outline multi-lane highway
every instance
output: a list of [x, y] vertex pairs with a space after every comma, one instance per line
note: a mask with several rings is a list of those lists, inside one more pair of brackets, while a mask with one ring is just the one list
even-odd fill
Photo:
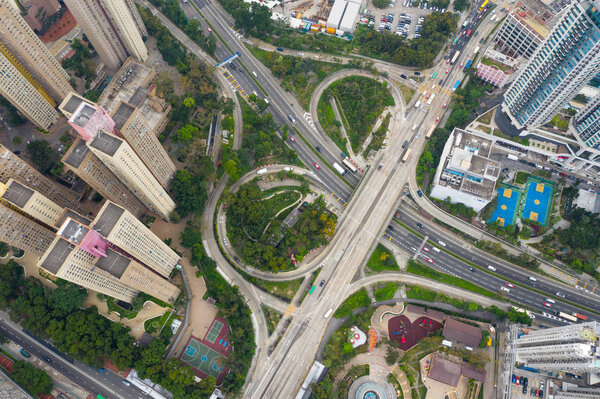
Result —
[[[435, 226], [407, 211], [405, 207], [401, 207], [396, 216], [407, 226], [428, 239], [425, 245], [426, 251], [421, 248], [424, 239], [403, 228], [400, 224], [392, 223], [385, 233], [384, 238], [389, 240], [409, 254], [416, 255], [418, 259], [436, 269], [474, 283], [517, 302], [538, 310], [553, 313], [560, 311], [570, 314], [576, 312], [584, 314], [591, 319], [597, 319], [597, 316], [562, 301], [561, 299], [577, 303], [585, 303], [588, 308], [600, 311], [600, 301], [599, 301], [556, 281], [547, 278], [537, 277], [535, 282], [530, 279], [531, 273], [523, 269], [515, 269], [514, 265], [492, 256], [476, 248], [456, 240]], [[543, 305], [547, 298], [551, 298], [556, 303], [550, 303], [551, 307]], [[475, 267], [450, 254], [454, 254], [480, 267]], [[545, 292], [549, 294], [540, 294], [536, 291]], [[501, 290], [501, 286], [510, 291]], [[506, 286], [507, 283], [515, 287]]]
[[76, 384], [94, 394], [95, 395], [100, 394], [107, 398], [130, 399], [151, 399], [152, 397], [146, 394], [133, 385], [127, 386], [122, 383], [123, 379], [117, 374], [110, 372], [101, 372], [79, 361], [70, 362], [22, 331], [6, 318], [6, 313], [2, 312], [0, 319], [0, 333], [26, 350], [33, 355], [41, 359], [50, 359], [50, 361], [44, 360], [54, 369]]

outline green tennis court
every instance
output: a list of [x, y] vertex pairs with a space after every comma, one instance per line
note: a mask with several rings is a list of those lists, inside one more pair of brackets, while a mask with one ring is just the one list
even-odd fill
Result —
[[180, 358], [184, 362], [188, 364], [202, 373], [217, 378], [221, 372], [225, 363], [225, 358], [220, 354], [214, 350], [203, 344], [198, 340], [192, 336], [188, 342], [187, 346]]
[[205, 340], [211, 343], [214, 343], [220, 332], [224, 324], [221, 322], [217, 320], [215, 320], [205, 338]]

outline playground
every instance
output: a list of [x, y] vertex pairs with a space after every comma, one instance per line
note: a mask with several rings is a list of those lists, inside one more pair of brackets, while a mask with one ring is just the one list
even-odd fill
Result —
[[536, 179], [528, 178], [526, 186], [526, 195], [523, 210], [521, 213], [522, 218], [537, 222], [544, 226], [546, 226], [551, 208], [554, 190], [554, 186], [545, 182], [541, 182]]
[[514, 224], [516, 220], [517, 210], [521, 193], [514, 189], [506, 187], [501, 187], [497, 189], [498, 194], [497, 199], [498, 205], [492, 214], [491, 218], [488, 221], [492, 223], [498, 221], [501, 227]]
[[442, 328], [442, 324], [439, 322], [427, 317], [419, 317], [412, 324], [408, 317], [404, 315], [400, 315], [389, 320], [388, 325], [388, 331], [389, 339], [397, 341], [399, 348], [405, 351], [411, 348], [428, 335]]
[[187, 343], [185, 349], [180, 356], [180, 360], [190, 365], [195, 371], [199, 378], [203, 378], [207, 376], [213, 376], [219, 384], [223, 377], [227, 374], [228, 370], [224, 368], [227, 356], [232, 349], [227, 340], [227, 335], [231, 332], [224, 319], [215, 318], [203, 339], [191, 336]]

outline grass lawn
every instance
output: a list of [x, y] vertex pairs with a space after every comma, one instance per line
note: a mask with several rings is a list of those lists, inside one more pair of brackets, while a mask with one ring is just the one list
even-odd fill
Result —
[[281, 313], [275, 310], [264, 305], [261, 305], [262, 310], [265, 316], [266, 322], [267, 320], [268, 331], [269, 335], [271, 335], [275, 329], [282, 315]]
[[346, 127], [349, 140], [354, 152], [359, 152], [362, 145], [370, 133], [385, 107], [395, 105], [394, 100], [386, 83], [360, 76], [350, 76], [334, 82], [323, 92], [323, 100], [328, 102], [330, 98], [335, 98], [342, 118], [342, 122]]
[[367, 306], [371, 303], [371, 301], [365, 289], [363, 287], [362, 289], [353, 294], [346, 299], [334, 313], [334, 317], [338, 318], [342, 318], [351, 315], [353, 310], [359, 308]]
[[172, 312], [168, 311], [161, 316], [158, 316], [154, 318], [149, 319], [144, 322], [144, 330], [150, 334], [156, 333], [154, 332], [160, 331], [167, 321]]
[[525, 184], [528, 178], [529, 177], [533, 175], [523, 171], [517, 171], [516, 175], [515, 176], [515, 181], [514, 179], [515, 184]]
[[500, 295], [483, 288], [473, 283], [451, 275], [439, 272], [417, 262], [411, 260], [408, 262], [407, 271], [410, 273], [423, 276], [433, 280], [439, 281], [451, 285], [467, 290], [492, 298], [501, 300], [503, 299]]
[[398, 284], [396, 283], [386, 283], [386, 285], [376, 290], [374, 290], [374, 295], [376, 300], [379, 301], [388, 300], [393, 298], [394, 294], [398, 288]]
[[362, 154], [366, 157], [371, 150], [378, 151], [382, 146], [388, 131], [389, 126], [391, 118], [391, 113], [388, 113], [385, 117], [378, 129], [374, 133], [373, 131], [371, 141]]
[[403, 97], [406, 104], [408, 104], [414, 95], [416, 91], [416, 90], [410, 87], [405, 85], [398, 81], [394, 81], [395, 85], [396, 84], [400, 91]]
[[249, 275], [242, 270], [238, 269], [237, 271], [248, 281], [263, 290], [286, 301], [290, 302], [299, 288], [303, 280], [303, 278], [287, 281], [278, 282], [259, 279]]
[[381, 244], [378, 244], [368, 261], [366, 267], [372, 271], [377, 273], [387, 271], [400, 271], [399, 267], [393, 255], [386, 247]]
[[511, 69], [510, 67], [487, 57], [483, 57], [481, 60], [482, 63], [486, 65], [498, 67], [497, 68], [504, 72], [506, 72]]
[[318, 102], [317, 111], [319, 122], [324, 130], [341, 151], [346, 152], [345, 140], [342, 136], [340, 126], [341, 122], [336, 119], [334, 113], [331, 103], [323, 97], [321, 97]]
[[[491, 121], [493, 110], [490, 110], [478, 118], [477, 121], [485, 124], [489, 124]], [[490, 133], [492, 132], [487, 132]]]

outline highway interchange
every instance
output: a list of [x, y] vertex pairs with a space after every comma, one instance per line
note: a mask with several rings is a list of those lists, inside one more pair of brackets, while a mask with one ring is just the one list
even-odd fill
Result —
[[[477, 40], [460, 35], [456, 45], [449, 46], [444, 56], [436, 66], [428, 71], [418, 89], [421, 93], [425, 90], [436, 92], [437, 98], [429, 108], [414, 108], [418, 95], [408, 104], [395, 92], [396, 107], [391, 125], [391, 135], [387, 148], [379, 153], [374, 163], [382, 166], [381, 171], [371, 167], [364, 175], [345, 174], [347, 185], [336, 172], [325, 165], [319, 155], [330, 165], [341, 160], [339, 148], [324, 134], [311, 124], [309, 114], [304, 111], [292, 94], [285, 92], [266, 67], [253, 57], [242, 42], [242, 37], [232, 29], [233, 21], [217, 4], [207, 0], [190, 0], [201, 11], [200, 16], [191, 3], [181, 3], [188, 17], [196, 17], [207, 30], [204, 17], [225, 42], [218, 41], [215, 56], [220, 61], [237, 51], [242, 55], [236, 69], [228, 67], [217, 72], [223, 75], [235, 90], [249, 94], [255, 91], [258, 96], [269, 100], [271, 112], [278, 123], [297, 129], [304, 141], [297, 136], [294, 144], [290, 144], [299, 157], [346, 208], [339, 220], [337, 231], [330, 245], [312, 264], [323, 268], [318, 277], [327, 281], [317, 295], [310, 296], [292, 313], [290, 325], [272, 354], [267, 355], [264, 320], [256, 321], [258, 348], [252, 375], [247, 378], [245, 398], [294, 397], [311, 364], [328, 321], [324, 314], [340, 305], [350, 292], [356, 273], [379, 240], [388, 240], [405, 252], [423, 261], [428, 258], [434, 261], [432, 267], [475, 283], [497, 293], [507, 281], [517, 283], [506, 295], [509, 299], [541, 311], [546, 310], [542, 304], [549, 295], [557, 300], [552, 309], [571, 313], [576, 311], [596, 317], [556, 298], [556, 292], [564, 293], [567, 301], [584, 304], [593, 311], [600, 311], [600, 302], [596, 296], [573, 290], [551, 279], [539, 276], [533, 288], [547, 295], [524, 288], [531, 286], [530, 272], [491, 256], [460, 240], [455, 236], [415, 214], [414, 210], [401, 201], [401, 190], [410, 179], [422, 148], [425, 144], [424, 132], [435, 124], [434, 119], [445, 114], [442, 104], [450, 102], [451, 94], [449, 89], [456, 80], [463, 80], [464, 74], [460, 65], [470, 58], [475, 47], [481, 46], [479, 38], [486, 37], [494, 27], [487, 17], [477, 21], [477, 7], [466, 17], [473, 23], [479, 23]], [[93, 392], [106, 383], [117, 398], [144, 397], [141, 392], [118, 383], [119, 376], [107, 382], [98, 381], [97, 371], [78, 364], [74, 372], [70, 364], [57, 357], [52, 366], [69, 376], [80, 371], [72, 379]], [[259, 317], [261, 300], [221, 254], [215, 237], [205, 231], [204, 238], [219, 266], [227, 270], [228, 278], [238, 285], [248, 301], [255, 318]], [[0, 330], [16, 342], [41, 355], [46, 353], [0, 320]], [[411, 71], [387, 63], [375, 62], [376, 67], [399, 79]], [[425, 244], [429, 252], [420, 249], [424, 239], [392, 221], [393, 216], [431, 242]], [[400, 159], [405, 150], [401, 144], [408, 139], [413, 152], [405, 165]], [[435, 72], [443, 79], [442, 87], [431, 88], [432, 82], [428, 77]], [[457, 50], [461, 50], [461, 56], [455, 65], [448, 65], [445, 60]], [[188, 47], [192, 46], [191, 41], [181, 37], [177, 29], [170, 26], [170, 31]], [[212, 196], [206, 208], [214, 210], [216, 199]], [[476, 268], [452, 255], [448, 251], [480, 267]], [[286, 280], [287, 276], [273, 276], [272, 280]], [[225, 186], [222, 180], [216, 193], [221, 193]], [[440, 252], [433, 251], [432, 243], [441, 248]], [[323, 150], [318, 155], [313, 149], [318, 146]], [[493, 274], [486, 268], [490, 265], [496, 268]], [[295, 117], [295, 123], [290, 122], [289, 114]], [[206, 56], [205, 60], [215, 61]]]

